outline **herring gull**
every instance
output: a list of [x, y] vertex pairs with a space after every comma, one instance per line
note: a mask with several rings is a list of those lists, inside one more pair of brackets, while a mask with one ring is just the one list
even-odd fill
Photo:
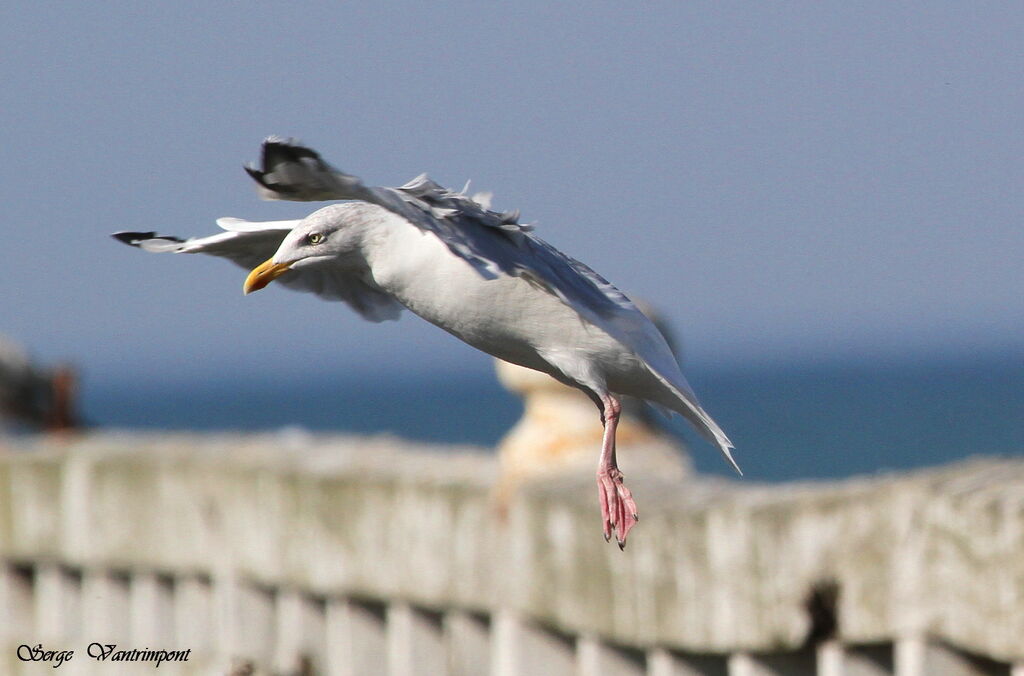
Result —
[[597, 476], [604, 539], [614, 535], [621, 548], [638, 519], [636, 504], [617, 465], [615, 437], [620, 413], [619, 395], [630, 395], [684, 416], [739, 472], [728, 437], [702, 408], [659, 330], [622, 292], [584, 264], [568, 256], [535, 235], [529, 225], [518, 223], [518, 212], [494, 213], [483, 200], [448, 190], [423, 175], [398, 188], [371, 187], [327, 164], [317, 152], [290, 139], [270, 137], [262, 145], [261, 167], [245, 167], [265, 199], [303, 201], [347, 200], [320, 209], [300, 220], [251, 222], [226, 217], [218, 220], [222, 233], [186, 240], [149, 233], [121, 232], [113, 235], [122, 242], [153, 252], [201, 253], [224, 257], [251, 270], [242, 287], [247, 295], [275, 280], [289, 288], [344, 302], [366, 319], [377, 322], [397, 318], [404, 308], [491, 356], [543, 372], [587, 394], [597, 404], [604, 429]]

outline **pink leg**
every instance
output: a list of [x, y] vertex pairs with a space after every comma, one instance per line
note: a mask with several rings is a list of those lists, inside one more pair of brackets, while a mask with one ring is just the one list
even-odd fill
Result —
[[602, 448], [597, 475], [605, 541], [609, 541], [614, 529], [620, 550], [624, 548], [629, 531], [638, 520], [636, 504], [623, 482], [623, 475], [617, 466], [616, 457], [615, 436], [621, 408], [619, 402], [611, 395], [603, 395], [601, 399], [603, 411], [602, 418], [604, 429]]

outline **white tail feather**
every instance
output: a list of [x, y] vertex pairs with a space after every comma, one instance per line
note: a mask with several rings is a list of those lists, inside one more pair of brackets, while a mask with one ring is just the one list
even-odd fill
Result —
[[665, 402], [660, 402], [684, 416], [705, 439], [716, 445], [726, 460], [741, 477], [743, 473], [731, 452], [735, 447], [724, 432], [712, 418], [703, 409], [692, 395], [674, 384], [652, 369], [650, 370], [674, 396], [675, 401], [671, 403]]

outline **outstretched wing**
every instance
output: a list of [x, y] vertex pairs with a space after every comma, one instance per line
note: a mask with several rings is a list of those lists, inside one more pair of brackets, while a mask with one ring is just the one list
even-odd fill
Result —
[[[398, 188], [366, 187], [358, 177], [339, 171], [323, 160], [317, 152], [288, 139], [272, 136], [263, 143], [260, 167], [245, 167], [257, 184], [262, 198], [274, 200], [314, 201], [331, 200], [359, 200], [379, 205], [405, 218], [414, 224], [437, 235], [453, 253], [469, 262], [484, 278], [493, 278], [500, 274], [521, 276], [554, 294], [599, 326], [618, 317], [626, 323], [649, 323], [626, 296], [587, 266], [567, 256], [532, 233], [532, 226], [518, 223], [518, 211], [498, 213], [485, 208], [471, 197], [446, 189], [423, 175]], [[669, 351], [659, 332], [652, 326], [657, 343]]]
[[[286, 236], [300, 221], [250, 222], [233, 218], [220, 218], [217, 222], [225, 231], [211, 236], [184, 240], [174, 237], [158, 235], [153, 232], [120, 232], [113, 235], [119, 241], [154, 253], [200, 253], [226, 258], [249, 271], [273, 256]], [[376, 322], [398, 318], [403, 308], [400, 304], [370, 281], [351, 273], [320, 267], [289, 270], [277, 282], [294, 291], [312, 292], [324, 299], [344, 302], [366, 319]]]
[[432, 232], [456, 255], [466, 260], [485, 278], [494, 278], [501, 274], [524, 276], [555, 294], [571, 305], [570, 297], [581, 297], [587, 300], [587, 307], [601, 315], [614, 313], [618, 309], [638, 313], [635, 307], [621, 292], [582, 263], [570, 258], [532, 234], [532, 226], [518, 223], [519, 211], [493, 212], [468, 195], [449, 190], [422, 175], [397, 188], [365, 186], [359, 178], [336, 169], [322, 159], [317, 151], [280, 137], [270, 137], [263, 142], [260, 168], [249, 166], [245, 169], [257, 183], [260, 195], [265, 199], [298, 201], [359, 200], [379, 205], [405, 218], [422, 229]]
[[492, 279], [502, 273], [513, 274], [500, 260], [483, 254], [473, 236], [475, 230], [485, 229], [514, 241], [531, 230], [531, 226], [518, 223], [518, 212], [497, 213], [486, 209], [468, 195], [447, 190], [423, 175], [398, 188], [365, 186], [359, 178], [337, 170], [322, 159], [317, 152], [288, 139], [271, 137], [263, 142], [260, 168], [250, 166], [245, 169], [257, 183], [259, 193], [264, 199], [302, 201], [359, 200], [386, 208], [425, 230], [435, 233], [453, 253], [467, 261], [484, 277]]
[[185, 240], [171, 236], [158, 235], [153, 232], [119, 232], [111, 235], [123, 243], [154, 253], [201, 253], [225, 258], [247, 269], [257, 266], [275, 253], [284, 238], [300, 221], [283, 221], [252, 223], [232, 218], [220, 218], [217, 222], [225, 231], [210, 236]]

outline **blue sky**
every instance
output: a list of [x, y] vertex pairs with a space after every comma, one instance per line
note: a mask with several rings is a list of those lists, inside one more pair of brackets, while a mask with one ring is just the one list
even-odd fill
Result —
[[400, 372], [487, 364], [463, 345], [413, 317], [379, 325], [366, 324], [341, 306], [276, 289], [242, 298], [244, 271], [220, 260], [144, 254], [116, 244], [107, 234], [123, 228], [192, 236], [214, 232], [219, 215], [264, 220], [302, 216], [315, 206], [259, 202], [241, 169], [267, 134], [295, 135], [322, 151], [332, 163], [375, 184], [396, 185], [424, 171], [449, 186], [493, 190], [496, 208], [519, 208], [544, 237], [666, 316], [692, 364], [761, 363], [1024, 352], [1024, 133], [1020, 122], [1024, 100], [1024, 7], [970, 3], [718, 3], [358, 3], [37, 3], [8, 9], [0, 26], [0, 120], [3, 128], [0, 331], [27, 345], [40, 360], [73, 360], [95, 379], [190, 377], [194, 375], [318, 370]]

